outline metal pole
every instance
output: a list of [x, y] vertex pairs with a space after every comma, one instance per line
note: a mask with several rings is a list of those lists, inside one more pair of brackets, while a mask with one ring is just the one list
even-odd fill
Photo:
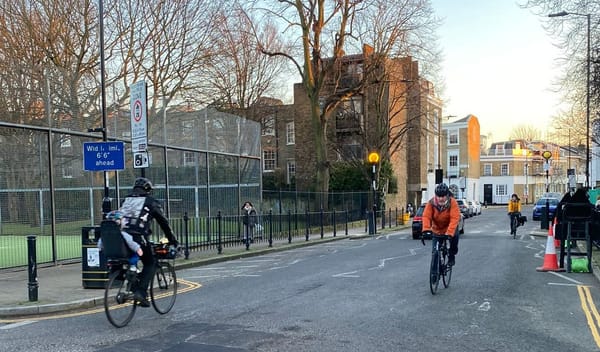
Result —
[[[99, 35], [100, 41], [100, 65], [101, 97], [102, 135], [103, 142], [107, 142], [106, 117], [106, 105], [105, 82], [105, 67], [104, 44], [104, 17], [103, 0], [99, 0], [99, 21], [100, 31]], [[108, 174], [105, 170], [103, 173], [104, 181], [104, 192], [102, 206], [103, 218], [105, 218], [107, 213], [111, 211], [111, 202], [109, 196], [109, 185]]]
[[587, 72], [586, 97], [586, 189], [590, 188], [589, 178], [590, 152], [590, 27], [591, 15], [587, 14]]

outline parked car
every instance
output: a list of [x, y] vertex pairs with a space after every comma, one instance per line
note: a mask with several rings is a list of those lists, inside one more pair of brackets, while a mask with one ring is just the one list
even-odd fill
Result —
[[549, 219], [553, 218], [560, 199], [556, 198], [539, 198], [533, 208], [532, 220], [541, 220], [542, 213], [546, 207], [547, 201], [549, 205]]
[[472, 216], [472, 212], [470, 207], [468, 205], [466, 200], [462, 199], [457, 199], [457, 202], [459, 206], [461, 212], [465, 218], [468, 218]]
[[[412, 235], [413, 239], [420, 239], [422, 231], [422, 218], [423, 212], [425, 208], [425, 203], [417, 209], [413, 218], [412, 219]], [[461, 215], [458, 227], [459, 229], [459, 233], [462, 234], [464, 233], [464, 217], [461, 212]], [[424, 239], [431, 239], [430, 237], [428, 238], [427, 237]]]
[[481, 213], [481, 209], [480, 207], [478, 208], [475, 202], [476, 201], [468, 200], [467, 203], [469, 207], [472, 211], [472, 215], [475, 216], [480, 214]]
[[476, 212], [476, 215], [481, 215], [482, 211], [482, 206], [481, 202], [480, 202], [476, 200], [475, 199], [474, 204]]

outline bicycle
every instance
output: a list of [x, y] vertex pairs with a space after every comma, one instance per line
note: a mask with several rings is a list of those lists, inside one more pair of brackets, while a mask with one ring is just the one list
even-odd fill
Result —
[[516, 235], [517, 229], [519, 226], [519, 222], [518, 220], [520, 213], [510, 213], [509, 215], [511, 218], [511, 234], [513, 235], [513, 239], [516, 239]]
[[[112, 325], [118, 328], [126, 326], [132, 319], [139, 304], [134, 299], [134, 291], [138, 283], [138, 276], [136, 272], [130, 270], [128, 258], [113, 258], [108, 260], [109, 276], [104, 295], [104, 307], [107, 318]], [[149, 289], [149, 295], [151, 303], [155, 311], [160, 314], [167, 314], [174, 305], [177, 293], [177, 281], [174, 264], [175, 257], [179, 254], [178, 250], [171, 246], [151, 243], [150, 247], [153, 253], [155, 270]]]
[[[439, 285], [439, 281], [441, 277], [445, 289], [448, 288], [450, 284], [452, 273], [452, 266], [448, 265], [448, 260], [449, 250], [448, 246], [449, 236], [445, 235], [432, 234], [432, 239], [435, 239], [435, 246], [432, 251], [432, 255], [430, 267], [430, 289], [432, 294], [436, 294]], [[425, 245], [424, 236], [421, 237], [423, 245]]]

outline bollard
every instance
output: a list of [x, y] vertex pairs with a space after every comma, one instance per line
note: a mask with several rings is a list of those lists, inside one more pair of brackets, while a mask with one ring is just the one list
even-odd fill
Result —
[[184, 234], [185, 248], [184, 253], [185, 259], [189, 259], [189, 240], [188, 225], [189, 219], [188, 214], [186, 211], [184, 214]]
[[36, 241], [36, 236], [32, 235], [27, 236], [28, 250], [28, 293], [29, 301], [33, 302], [38, 300], [38, 286], [37, 274]]

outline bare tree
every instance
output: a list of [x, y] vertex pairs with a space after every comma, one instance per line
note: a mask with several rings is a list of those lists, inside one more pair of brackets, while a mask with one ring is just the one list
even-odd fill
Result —
[[[591, 96], [590, 115], [592, 119], [600, 118], [600, 53], [599, 39], [600, 33], [600, 1], [528, 0], [522, 7], [530, 9], [544, 19], [546, 31], [557, 39], [557, 46], [563, 49], [565, 55], [557, 60], [565, 67], [562, 76], [558, 79], [557, 90], [562, 93], [565, 101], [571, 103], [576, 114], [569, 113], [563, 118], [556, 121], [571, 120], [575, 115], [586, 121], [587, 59], [587, 21], [582, 15], [591, 14], [590, 36], [591, 42], [591, 83], [590, 92]], [[564, 16], [548, 18], [548, 14], [556, 14], [564, 11], [581, 15]], [[585, 140], [586, 124], [576, 123], [583, 128], [571, 132], [582, 134]], [[591, 135], [596, 143], [600, 142], [597, 136]], [[572, 125], [562, 125], [563, 128]]]
[[260, 50], [260, 43], [274, 50], [283, 51], [283, 42], [278, 31], [270, 21], [252, 21], [240, 7], [232, 8], [223, 8], [217, 15], [219, 26], [215, 27], [212, 43], [215, 52], [202, 71], [201, 75], [205, 84], [198, 92], [205, 101], [225, 107], [233, 107], [244, 109], [254, 104], [261, 97], [274, 94], [281, 89], [281, 81], [287, 60], [282, 57], [270, 57], [263, 54]]
[[[419, 13], [415, 8], [430, 9], [429, 1], [409, 0], [382, 1], [372, 0], [368, 1], [346, 0], [335, 1], [315, 0], [296, 1], [286, 0], [273, 1], [261, 7], [265, 1], [257, 1], [254, 10], [259, 11], [264, 15], [278, 20], [281, 27], [297, 46], [290, 51], [284, 52], [262, 45], [262, 50], [266, 55], [286, 57], [293, 63], [301, 77], [302, 84], [309, 100], [312, 131], [314, 138], [316, 175], [315, 179], [316, 189], [327, 192], [329, 183], [329, 168], [327, 128], [338, 107], [344, 102], [359, 94], [373, 76], [370, 72], [376, 72], [390, 54], [404, 55], [411, 52], [409, 42], [410, 32], [415, 29], [408, 20], [419, 18]], [[343, 61], [347, 53], [354, 52], [365, 43], [360, 41], [360, 33], [367, 37], [367, 23], [381, 23], [379, 42], [374, 43], [377, 49], [368, 58], [368, 67], [363, 65], [363, 78], [351, 85], [341, 84]], [[370, 17], [376, 21], [359, 21]], [[369, 38], [375, 40], [375, 35]]]
[[509, 138], [511, 140], [518, 140], [520, 139], [528, 141], [541, 140], [542, 135], [540, 130], [534, 126], [525, 124], [521, 124], [514, 127], [511, 131]]

